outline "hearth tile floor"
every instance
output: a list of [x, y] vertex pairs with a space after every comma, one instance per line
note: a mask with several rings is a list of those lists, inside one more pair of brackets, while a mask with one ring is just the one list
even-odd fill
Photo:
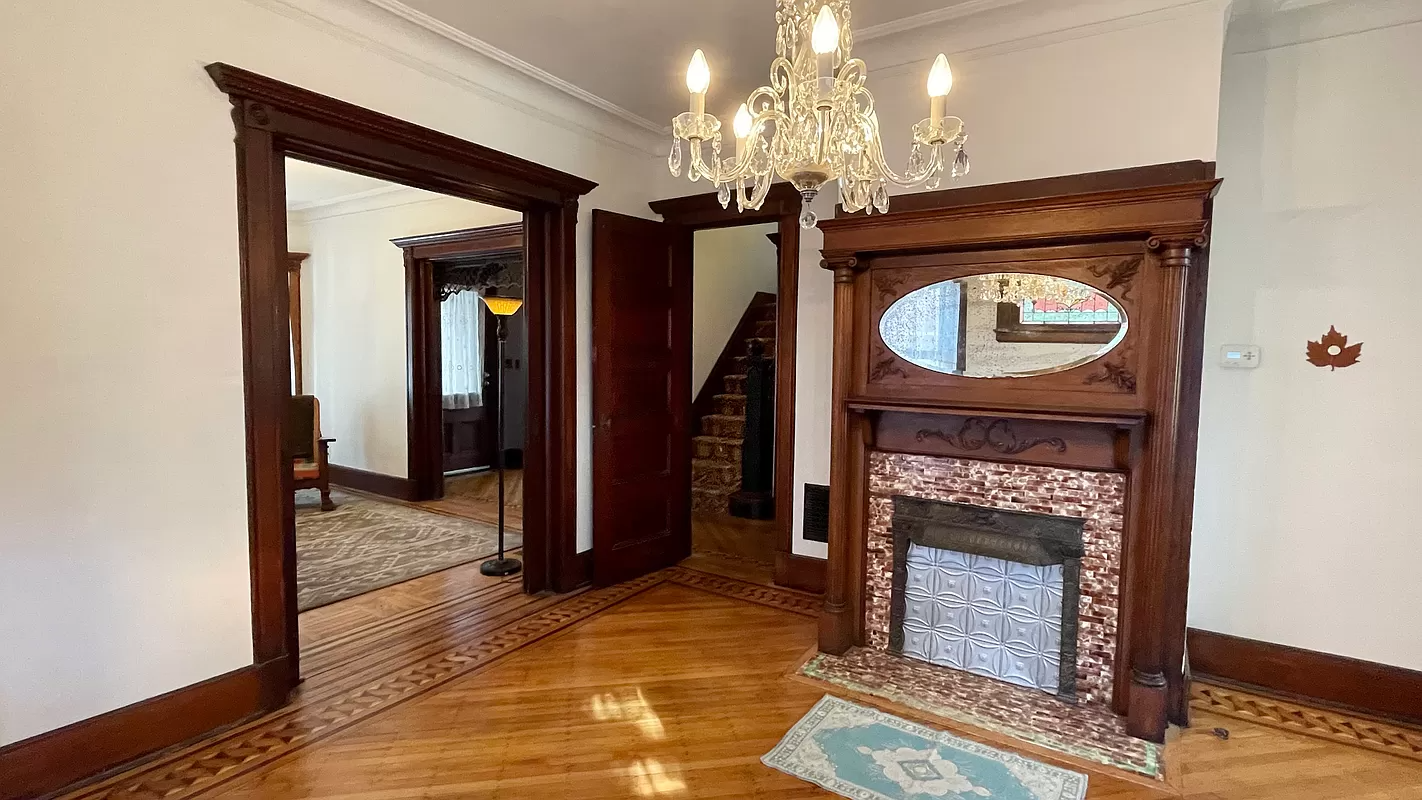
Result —
[[1013, 737], [1078, 758], [1157, 778], [1164, 778], [1159, 746], [1127, 735], [1124, 721], [1102, 705], [1085, 703], [1073, 706], [1045, 693], [867, 648], [853, 648], [841, 656], [816, 654], [800, 669], [803, 675], [851, 690], [879, 697], [937, 716]]

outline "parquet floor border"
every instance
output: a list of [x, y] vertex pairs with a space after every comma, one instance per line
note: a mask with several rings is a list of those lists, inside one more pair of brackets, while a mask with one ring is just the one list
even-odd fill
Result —
[[1321, 738], [1333, 742], [1391, 754], [1422, 762], [1422, 730], [1407, 728], [1339, 712], [1308, 707], [1232, 688], [1197, 681], [1192, 684], [1190, 705], [1194, 709], [1243, 720], [1274, 728]]
[[681, 567], [673, 567], [629, 582], [573, 595], [552, 606], [412, 664], [392, 663], [392, 670], [371, 680], [368, 669], [356, 671], [367, 680], [342, 683], [339, 676], [331, 677], [319, 692], [304, 693], [288, 706], [216, 736], [63, 795], [61, 800], [177, 800], [199, 796], [232, 780], [268, 766], [297, 751], [455, 679], [488, 666], [503, 657], [587, 619], [596, 614], [660, 584], [672, 583], [809, 616], [819, 613], [819, 598], [796, 591], [757, 585]]

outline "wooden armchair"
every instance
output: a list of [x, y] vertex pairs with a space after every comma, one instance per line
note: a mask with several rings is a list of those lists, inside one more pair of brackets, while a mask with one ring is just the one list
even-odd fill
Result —
[[292, 459], [294, 485], [295, 489], [316, 488], [320, 490], [322, 511], [330, 511], [336, 508], [330, 496], [328, 455], [328, 445], [335, 440], [321, 437], [319, 400], [312, 395], [298, 395], [290, 398], [287, 422], [284, 433], [287, 452]]

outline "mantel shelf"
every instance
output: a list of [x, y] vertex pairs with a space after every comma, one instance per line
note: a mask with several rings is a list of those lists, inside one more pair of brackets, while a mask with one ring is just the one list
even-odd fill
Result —
[[1144, 425], [1149, 413], [1143, 410], [1129, 410], [1107, 412], [1097, 409], [1090, 411], [1076, 411], [1065, 409], [1034, 408], [1019, 406], [1005, 406], [975, 403], [957, 403], [950, 401], [937, 401], [932, 403], [914, 402], [902, 403], [877, 399], [851, 397], [846, 399], [846, 407], [853, 412], [889, 412], [960, 416], [969, 415], [1092, 425], [1103, 425], [1121, 428], [1134, 428]]

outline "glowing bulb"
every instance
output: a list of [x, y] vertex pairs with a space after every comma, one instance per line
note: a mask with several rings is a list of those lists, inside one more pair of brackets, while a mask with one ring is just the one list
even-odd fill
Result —
[[703, 94], [708, 90], [710, 79], [710, 70], [702, 50], [697, 49], [691, 60], [686, 73], [686, 86], [692, 94]]
[[839, 26], [835, 17], [829, 6], [825, 5], [821, 9], [816, 19], [813, 29], [811, 42], [813, 51], [817, 54], [822, 55], [834, 52], [838, 48], [840, 36]]
[[742, 103], [733, 120], [733, 128], [736, 139], [743, 139], [750, 135], [753, 120], [746, 104]]
[[945, 54], [939, 54], [932, 67], [927, 80], [927, 90], [930, 97], [944, 97], [950, 93], [953, 82], [952, 74]]

